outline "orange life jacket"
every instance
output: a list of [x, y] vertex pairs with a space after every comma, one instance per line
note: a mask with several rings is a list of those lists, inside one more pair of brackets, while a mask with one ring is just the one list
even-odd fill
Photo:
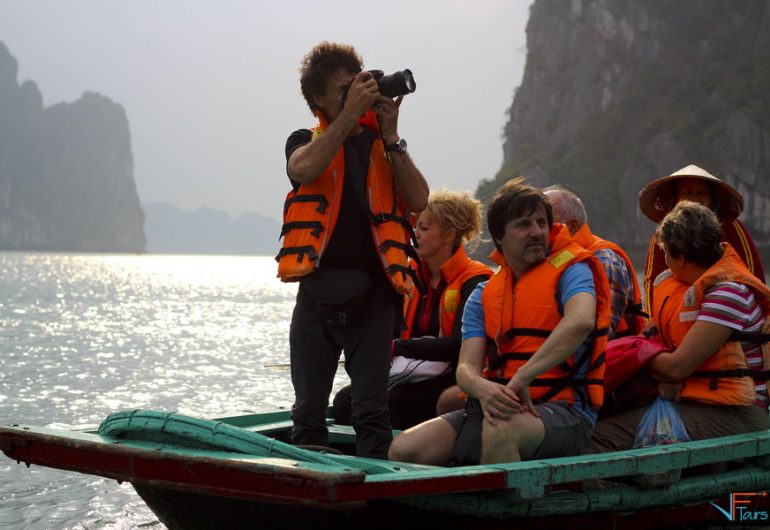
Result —
[[[289, 193], [285, 201], [282, 232], [283, 245], [276, 259], [278, 263], [278, 275], [284, 282], [297, 281], [317, 268], [332, 236], [340, 208], [345, 169], [344, 150], [341, 146], [326, 170], [311, 183], [300, 185], [297, 190]], [[408, 255], [412, 255], [413, 249], [409, 244], [410, 227], [407, 214], [398, 197], [390, 164], [386, 156], [381, 137], [377, 136], [372, 146], [366, 185], [366, 195], [372, 236], [384, 269], [395, 289], [402, 294], [408, 294], [413, 288], [412, 271], [408, 264]], [[376, 115], [369, 110], [358, 123], [375, 131], [379, 130]], [[322, 113], [318, 111], [319, 125], [313, 129], [313, 141], [322, 134], [328, 124]]]
[[[492, 275], [492, 271], [487, 265], [469, 258], [462, 244], [458, 249], [440, 268], [440, 273], [445, 284], [439, 303], [439, 316], [440, 336], [451, 336], [454, 326], [461, 298], [461, 290], [466, 281], [474, 277], [481, 276], [488, 278]], [[405, 300], [405, 319], [407, 327], [401, 334], [401, 338], [413, 338], [413, 331], [421, 294], [415, 286]], [[416, 271], [418, 267], [416, 262], [412, 261], [412, 266]], [[422, 268], [427, 269], [428, 265], [423, 263]]]
[[621, 247], [611, 241], [605, 240], [593, 234], [586, 223], [573, 235], [573, 239], [593, 253], [603, 249], [610, 249], [620, 256], [626, 264], [633, 283], [632, 300], [627, 306], [615, 329], [614, 339], [628, 335], [638, 335], [646, 325], [647, 319], [642, 309], [642, 296], [636, 272], [630, 258]]
[[564, 225], [555, 224], [551, 232], [551, 254], [542, 262], [532, 267], [520, 278], [516, 279], [511, 269], [506, 264], [488, 281], [482, 293], [482, 302], [487, 336], [496, 343], [496, 350], [488, 353], [483, 374], [485, 378], [502, 382], [508, 381], [536, 352], [562, 319], [555, 296], [557, 292], [559, 278], [570, 265], [579, 262], [586, 262], [592, 271], [596, 292], [595, 329], [587, 340], [584, 356], [576, 360], [573, 355], [568, 360], [540, 375], [531, 383], [530, 394], [535, 403], [561, 399], [573, 404], [583, 393], [579, 389], [585, 390], [591, 407], [598, 409], [603, 403], [604, 354], [610, 317], [609, 287], [603, 267], [595, 256], [572, 239]]
[[[762, 333], [763, 340], [766, 340], [770, 311], [770, 289], [762, 283], [752, 274], [732, 247], [727, 243], [722, 243], [724, 250], [722, 257], [691, 285], [678, 280], [668, 269], [659, 275], [654, 281], [653, 322], [664, 343], [672, 351], [680, 344], [697, 319], [704, 295], [713, 285], [726, 282], [737, 282], [745, 285], [752, 290], [765, 315], [766, 320]], [[756, 402], [754, 385], [741, 344], [741, 334], [737, 333], [732, 336], [710, 357], [685, 379], [681, 396], [694, 401], [720, 405], [746, 405]], [[765, 342], [763, 348], [765, 370], [770, 364], [770, 352]]]

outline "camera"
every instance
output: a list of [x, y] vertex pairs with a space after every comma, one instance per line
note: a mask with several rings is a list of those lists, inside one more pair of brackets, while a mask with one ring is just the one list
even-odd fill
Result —
[[371, 75], [377, 82], [379, 91], [381, 95], [392, 98], [412, 93], [416, 90], [416, 83], [410, 69], [405, 69], [386, 76], [382, 70], [370, 70]]
[[[412, 93], [416, 90], [416, 83], [410, 69], [405, 69], [386, 76], [382, 70], [368, 70], [377, 83], [380, 94], [392, 98]], [[349, 88], [352, 84], [352, 80], [340, 99], [340, 109], [344, 106]]]

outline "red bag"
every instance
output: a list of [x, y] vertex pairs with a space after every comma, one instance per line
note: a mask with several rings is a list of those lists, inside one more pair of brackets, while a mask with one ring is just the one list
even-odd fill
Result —
[[605, 392], [611, 392], [634, 375], [650, 361], [657, 354], [668, 349], [656, 338], [646, 338], [642, 336], [628, 336], [608, 341], [605, 353], [605, 369], [604, 380]]

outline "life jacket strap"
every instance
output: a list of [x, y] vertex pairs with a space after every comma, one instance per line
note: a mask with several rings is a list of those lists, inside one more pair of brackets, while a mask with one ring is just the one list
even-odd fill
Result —
[[386, 273], [390, 276], [400, 272], [403, 276], [404, 281], [407, 276], [412, 278], [414, 283], [421, 295], [425, 294], [427, 292], [423, 283], [418, 277], [414, 270], [410, 267], [397, 264], [391, 264], [385, 269]]
[[526, 336], [543, 338], [547, 338], [551, 334], [551, 330], [535, 328], [512, 328], [509, 329], [499, 337], [499, 340], [504, 343], [510, 342], [510, 340], [517, 336]]
[[382, 213], [378, 214], [370, 214], [370, 223], [374, 226], [388, 222], [395, 222], [399, 224], [407, 230], [412, 230], [411, 224], [407, 218], [400, 216], [396, 214], [388, 213]]
[[526, 361], [530, 359], [533, 353], [519, 352], [508, 352], [502, 355], [498, 355], [494, 354], [490, 356], [488, 360], [488, 364], [490, 369], [496, 370], [502, 366], [507, 361]]
[[[533, 404], [540, 404], [548, 401], [557, 395], [564, 389], [568, 387], [576, 388], [579, 387], [587, 387], [591, 385], [603, 385], [603, 379], [575, 379], [567, 376], [556, 378], [536, 378], [530, 384], [531, 387], [550, 388], [545, 394], [533, 400]], [[489, 380], [505, 386], [511, 379], [499, 378], [489, 378]]]
[[770, 342], [770, 334], [761, 333], [757, 334], [746, 333], [742, 332], [735, 332], [726, 340], [729, 341], [734, 342], [738, 341], [758, 344], [762, 344]]
[[[550, 387], [550, 390], [541, 396], [533, 400], [533, 404], [540, 404], [549, 401], [563, 390], [568, 387], [575, 389], [580, 388], [586, 388], [591, 385], [596, 385], [603, 386], [603, 379], [589, 379], [566, 377], [552, 379], [539, 379], [537, 378], [529, 384], [533, 387]], [[581, 395], [576, 392], [576, 396]]]
[[406, 243], [402, 243], [394, 240], [386, 240], [377, 248], [381, 254], [385, 254], [390, 248], [397, 248], [403, 251], [407, 256], [411, 257], [416, 260], [420, 260], [413, 246]]
[[637, 315], [649, 319], [650, 315], [645, 312], [641, 303], [637, 304], [629, 304], [623, 314], [630, 315]]
[[315, 250], [312, 246], [308, 245], [307, 246], [289, 247], [283, 247], [275, 258], [276, 262], [285, 256], [294, 254], [298, 255], [298, 263], [302, 263], [304, 257], [306, 254], [311, 261], [316, 261], [319, 257]]
[[290, 231], [296, 229], [311, 229], [311, 235], [314, 237], [319, 238], [324, 229], [323, 224], [319, 221], [294, 221], [292, 222], [284, 223], [282, 227], [279, 239], [285, 235]]
[[316, 209], [317, 213], [324, 214], [328, 204], [328, 200], [323, 194], [302, 194], [300, 195], [294, 195], [286, 200], [284, 204], [284, 214], [285, 216], [290, 205], [294, 203], [311, 202], [319, 202], [318, 206]]
[[[552, 331], [550, 330], [535, 328], [511, 328], [499, 337], [499, 340], [504, 343], [509, 341], [516, 336], [526, 336], [544, 338], [549, 337]], [[605, 336], [609, 334], [609, 327], [601, 328], [594, 329], [588, 337], [589, 338], [595, 338]]]
[[750, 377], [755, 380], [763, 381], [770, 378], [770, 370], [754, 370], [740, 368], [742, 369], [722, 370], [696, 371], [687, 377], [696, 378], [706, 378], [710, 379], [709, 389], [713, 391], [718, 389], [718, 381], [719, 379], [731, 377], [738, 378]]

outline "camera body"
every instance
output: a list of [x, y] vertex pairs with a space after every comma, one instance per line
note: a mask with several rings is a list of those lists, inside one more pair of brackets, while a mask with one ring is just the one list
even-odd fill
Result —
[[[387, 75], [381, 70], [368, 70], [377, 83], [380, 94], [390, 98], [394, 98], [414, 92], [416, 89], [416, 83], [410, 69], [406, 69]], [[352, 80], [340, 99], [340, 109], [344, 106], [349, 89], [352, 84]]]
[[416, 90], [416, 83], [410, 69], [405, 69], [386, 76], [382, 70], [371, 70], [369, 71], [377, 82], [380, 94], [392, 98], [412, 93]]

